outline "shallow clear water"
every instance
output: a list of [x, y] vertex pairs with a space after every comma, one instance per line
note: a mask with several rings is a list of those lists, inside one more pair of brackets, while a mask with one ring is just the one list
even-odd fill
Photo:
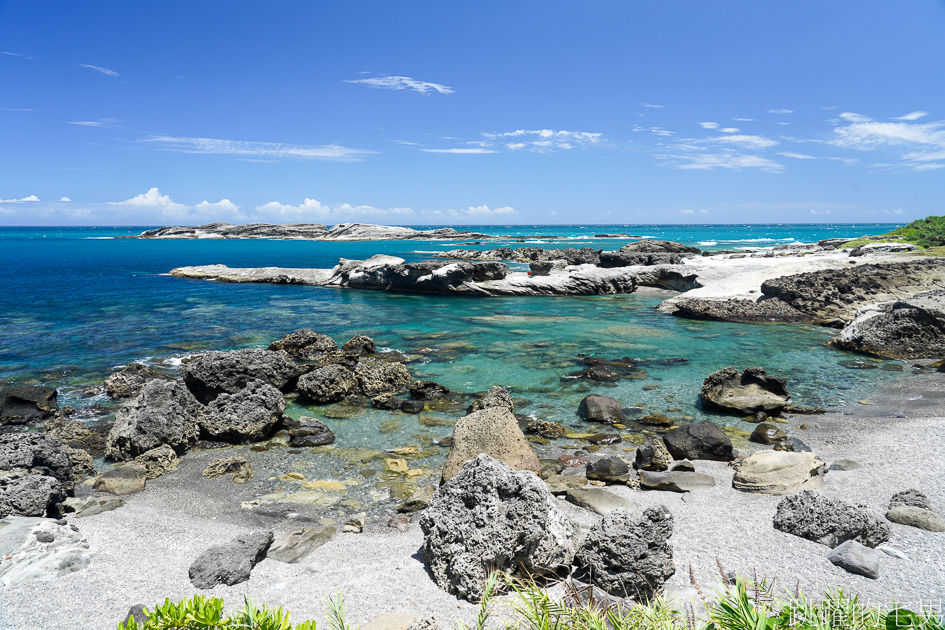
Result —
[[[596, 431], [574, 415], [581, 398], [591, 391], [613, 396], [624, 404], [684, 421], [708, 417], [698, 405], [698, 393], [705, 375], [725, 366], [761, 366], [786, 380], [798, 404], [831, 407], [853, 404], [875, 385], [902, 372], [902, 362], [865, 361], [878, 369], [852, 369], [844, 365], [861, 358], [823, 347], [832, 331], [807, 326], [730, 324], [677, 319], [654, 310], [660, 298], [631, 295], [594, 297], [496, 298], [487, 299], [407, 295], [310, 287], [188, 281], [164, 275], [176, 266], [221, 263], [233, 266], [332, 267], [340, 257], [361, 258], [380, 252], [421, 260], [423, 253], [453, 248], [457, 244], [417, 242], [331, 243], [291, 241], [162, 241], [100, 238], [135, 233], [141, 229], [0, 229], [0, 261], [5, 271], [0, 293], [0, 381], [41, 382], [61, 388], [61, 403], [81, 406], [108, 401], [79, 398], [79, 389], [102, 381], [112, 367], [139, 360], [175, 372], [183, 355], [204, 350], [264, 346], [294, 329], [313, 328], [342, 342], [357, 332], [374, 337], [379, 346], [400, 350], [411, 357], [410, 370], [416, 377], [433, 379], [458, 392], [480, 392], [494, 385], [507, 386], [522, 402], [521, 413], [566, 424], [576, 432]], [[291, 452], [280, 448], [256, 478], [302, 468], [309, 479], [351, 477], [349, 508], [386, 495], [385, 485], [399, 478], [384, 472], [384, 458], [343, 449], [415, 447], [429, 457], [416, 464], [433, 472], [446, 451], [429, 445], [448, 434], [461, 409], [410, 416], [368, 409], [351, 419], [340, 419], [334, 407], [301, 407], [293, 402], [288, 414], [324, 417], [339, 437], [334, 449]], [[493, 233], [574, 235], [623, 232], [730, 248], [763, 237], [755, 246], [888, 231], [891, 226], [564, 226], [475, 228]], [[613, 384], [592, 383], [568, 376], [579, 370], [578, 354], [634, 358], [645, 372]], [[716, 420], [743, 430], [749, 427], [736, 418], [711, 416]], [[592, 240], [593, 247], [616, 248], [627, 241]], [[660, 362], [685, 357], [685, 364]], [[560, 246], [581, 246], [583, 238]]]

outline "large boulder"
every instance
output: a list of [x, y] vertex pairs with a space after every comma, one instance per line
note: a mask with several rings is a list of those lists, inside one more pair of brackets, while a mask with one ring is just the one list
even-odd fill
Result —
[[337, 344], [332, 338], [309, 329], [303, 329], [286, 335], [282, 338], [269, 345], [268, 350], [273, 351], [281, 351], [292, 357], [306, 359], [315, 359], [338, 350]]
[[700, 395], [704, 406], [732, 413], [744, 414], [752, 414], [762, 411], [770, 415], [778, 413], [787, 406], [790, 397], [784, 379], [768, 376], [763, 368], [759, 367], [748, 368], [742, 372], [733, 367], [728, 367], [710, 374], [705, 380]]
[[585, 420], [610, 424], [616, 424], [624, 421], [625, 417], [619, 402], [615, 399], [611, 397], [594, 394], [590, 394], [583, 399], [579, 405], [578, 411], [578, 415]]
[[281, 392], [269, 384], [257, 380], [251, 382], [243, 389], [233, 394], [221, 394], [205, 408], [199, 422], [201, 433], [205, 439], [235, 443], [244, 443], [260, 441], [267, 438], [281, 421], [286, 404]]
[[641, 240], [627, 244], [620, 248], [619, 252], [635, 252], [658, 253], [675, 253], [697, 255], [701, 255], [701, 250], [697, 248], [686, 246], [678, 242], [659, 240]]
[[788, 495], [804, 490], [820, 490], [823, 486], [823, 476], [826, 470], [825, 464], [813, 452], [793, 452], [765, 450], [756, 452], [736, 464], [732, 485], [737, 490], [745, 492], [773, 495]]
[[59, 515], [61, 510], [61, 505], [66, 499], [68, 494], [62, 481], [47, 475], [18, 472], [0, 477], [0, 518], [4, 518], [10, 515], [25, 516], [46, 516], [55, 517]]
[[514, 414], [502, 407], [492, 407], [467, 415], [456, 422], [453, 433], [453, 442], [442, 472], [442, 480], [446, 482], [458, 474], [466, 462], [474, 459], [481, 454], [486, 454], [518, 470], [526, 470], [537, 473], [541, 470], [541, 463], [523, 433]]
[[251, 381], [260, 380], [284, 391], [294, 385], [301, 371], [298, 365], [284, 353], [258, 349], [246, 349], [226, 352], [210, 352], [197, 356], [184, 364], [181, 373], [184, 382], [197, 399], [205, 405], [223, 393], [235, 393], [242, 389]]
[[364, 394], [372, 398], [384, 394], [400, 394], [407, 391], [412, 381], [410, 374], [406, 367], [401, 363], [380, 361], [375, 359], [360, 363], [357, 367], [355, 374], [361, 390]]
[[0, 434], [0, 476], [5, 476], [15, 472], [52, 477], [70, 487], [74, 480], [70, 457], [66, 446], [58, 439], [50, 435], [31, 433], [16, 433], [14, 434]]
[[710, 421], [706, 420], [700, 422], [682, 426], [669, 431], [663, 436], [664, 442], [670, 454], [676, 459], [699, 459], [721, 461], [730, 461], [734, 459], [734, 451], [731, 440], [719, 427]]
[[942, 358], [945, 354], [945, 290], [940, 289], [921, 293], [909, 298], [861, 307], [854, 317], [830, 343], [836, 347], [891, 359]]
[[633, 598], [640, 602], [652, 598], [675, 572], [672, 549], [668, 542], [673, 530], [673, 517], [665, 506], [649, 507], [641, 514], [619, 509], [611, 511], [589, 531], [577, 555], [577, 564], [587, 572], [592, 582], [612, 595]]
[[328, 403], [341, 401], [356, 388], [357, 382], [354, 373], [345, 367], [337, 364], [331, 364], [319, 368], [300, 377], [298, 383], [298, 390], [303, 396], [317, 403]]
[[160, 373], [144, 365], [137, 363], [132, 363], [107, 377], [104, 382], [104, 389], [107, 395], [112, 398], [131, 398], [137, 395], [146, 383], [154, 379], [173, 380], [170, 376]]
[[409, 389], [411, 398], [418, 400], [433, 400], [450, 396], [451, 392], [447, 387], [428, 380], [417, 380], [412, 383]]
[[511, 412], [515, 411], [514, 403], [510, 395], [506, 389], [500, 386], [493, 386], [487, 393], [480, 398], [476, 399], [467, 409], [468, 414], [488, 408], [497, 407], [504, 408]]
[[39, 386], [17, 386], [0, 390], [0, 425], [19, 425], [44, 419], [53, 415], [58, 409], [57, 398], [58, 394], [57, 390], [51, 387]]
[[848, 540], [855, 540], [869, 547], [875, 547], [889, 540], [890, 533], [889, 526], [864, 506], [851, 504], [838, 499], [829, 498], [808, 489], [799, 493], [786, 497], [779, 502], [773, 522], [776, 529], [797, 536], [834, 548]]
[[358, 334], [343, 344], [341, 351], [342, 353], [347, 355], [368, 356], [376, 354], [376, 349], [374, 340], [370, 337]]
[[665, 471], [672, 465], [673, 459], [662, 440], [655, 438], [647, 438], [637, 449], [635, 455], [634, 467], [639, 470], [654, 471]]
[[420, 520], [420, 526], [424, 534], [423, 557], [437, 584], [448, 592], [473, 602], [480, 600], [490, 570], [499, 570], [530, 578], [553, 574], [560, 569], [569, 566], [575, 554], [575, 526], [560, 510], [554, 497], [535, 474], [515, 469], [483, 453], [467, 463], [460, 472], [437, 490]]
[[116, 420], [106, 439], [106, 457], [113, 460], [129, 460], [166, 443], [180, 455], [199, 438], [199, 423], [202, 407], [184, 385], [178, 381], [152, 380], [145, 385], [136, 398], [116, 413]]
[[252, 569], [264, 558], [274, 539], [272, 531], [255, 532], [241, 536], [230, 542], [212, 547], [199, 556], [189, 568], [189, 578], [194, 587], [201, 589], [211, 589], [220, 584], [231, 586], [248, 580]]

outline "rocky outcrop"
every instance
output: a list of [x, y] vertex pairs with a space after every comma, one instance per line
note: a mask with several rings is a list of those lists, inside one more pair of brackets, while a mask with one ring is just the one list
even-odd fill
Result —
[[330, 403], [340, 401], [354, 391], [358, 384], [354, 373], [340, 365], [332, 364], [317, 369], [300, 377], [297, 386], [300, 393], [306, 398], [318, 403]]
[[406, 367], [401, 363], [371, 360], [359, 364], [355, 370], [355, 374], [359, 387], [363, 394], [372, 398], [384, 394], [400, 394], [407, 391], [412, 381], [410, 374]]
[[869, 304], [909, 297], [932, 287], [945, 270], [945, 261], [938, 259], [921, 259], [914, 261], [859, 265], [838, 269], [831, 269], [785, 276], [768, 280], [762, 284], [761, 291], [766, 298], [780, 300], [795, 309], [809, 315], [811, 321], [817, 323], [844, 322], [852, 320], [858, 308]]
[[0, 477], [0, 518], [4, 518], [10, 515], [27, 516], [47, 516], [54, 517], [58, 516], [61, 510], [61, 505], [68, 496], [63, 482], [51, 476], [40, 474], [31, 474], [16, 472]]
[[731, 441], [719, 427], [710, 421], [706, 420], [700, 422], [678, 427], [667, 432], [663, 437], [665, 445], [672, 456], [676, 459], [699, 459], [721, 461], [730, 461], [734, 459], [734, 451]]
[[42, 475], [51, 477], [71, 487], [74, 477], [68, 452], [64, 444], [54, 436], [32, 433], [15, 433], [13, 434], [0, 434], [0, 476], [16, 472], [32, 475]]
[[131, 363], [106, 378], [104, 382], [104, 389], [107, 395], [112, 398], [131, 398], [137, 395], [146, 383], [154, 379], [173, 380], [170, 376], [155, 371], [147, 366], [137, 363]]
[[641, 602], [647, 601], [656, 595], [664, 584], [675, 572], [672, 549], [668, 541], [673, 531], [673, 517], [665, 506], [647, 508], [642, 514], [636, 514], [620, 509], [611, 511], [589, 531], [576, 557], [577, 563], [585, 571], [592, 582], [612, 595], [623, 597], [631, 597]]
[[273, 541], [273, 532], [255, 532], [241, 536], [228, 543], [212, 547], [199, 556], [189, 568], [189, 578], [194, 587], [201, 589], [210, 589], [221, 584], [232, 586], [249, 580], [251, 569], [264, 558]]
[[866, 353], [885, 358], [896, 359], [940, 358], [945, 356], [945, 290], [935, 290], [920, 293], [909, 298], [866, 306], [859, 309], [854, 317], [830, 343], [834, 347]]
[[175, 451], [166, 444], [141, 454], [132, 461], [144, 467], [146, 476], [146, 479], [153, 479], [176, 470], [179, 464], [179, 459]]
[[204, 439], [238, 444], [265, 440], [279, 424], [286, 406], [283, 396], [275, 387], [258, 380], [249, 382], [244, 388], [233, 394], [222, 393], [204, 409], [199, 421], [200, 431]]
[[778, 530], [822, 544], [832, 548], [849, 540], [855, 540], [869, 547], [874, 547], [889, 540], [890, 528], [881, 520], [864, 506], [850, 504], [841, 500], [829, 498], [808, 490], [799, 493], [786, 497], [779, 502], [774, 519], [774, 527]]
[[615, 268], [633, 266], [650, 266], [659, 265], [680, 264], [684, 259], [693, 255], [681, 253], [617, 251], [619, 252], [601, 252], [600, 257], [599, 266], [603, 268]]
[[0, 585], [7, 587], [35, 579], [54, 579], [87, 568], [90, 564], [92, 553], [88, 542], [78, 529], [61, 521], [38, 518], [16, 518], [7, 523], [0, 534], [0, 546], [3, 550], [3, 561], [0, 565]]
[[575, 526], [559, 509], [555, 499], [540, 479], [530, 472], [516, 470], [484, 453], [468, 462], [458, 474], [438, 489], [420, 519], [420, 526], [424, 534], [423, 557], [437, 584], [446, 591], [473, 602], [479, 601], [490, 570], [499, 570], [529, 578], [552, 574], [571, 563], [575, 552]]
[[416, 230], [409, 228], [357, 223], [342, 223], [329, 228], [321, 224], [279, 224], [253, 223], [242, 225], [233, 225], [221, 222], [196, 226], [170, 226], [143, 231], [138, 238], [178, 239], [220, 238], [237, 239], [337, 240], [342, 241], [399, 240], [423, 240], [490, 239], [495, 237], [490, 235], [466, 231], [458, 231], [452, 228], [445, 228], [430, 230]]
[[766, 450], [756, 452], [736, 464], [732, 485], [736, 490], [753, 493], [773, 495], [788, 495], [804, 490], [820, 490], [823, 486], [823, 476], [826, 471], [825, 463], [811, 452], [791, 452]]
[[625, 417], [619, 402], [614, 398], [595, 394], [591, 394], [582, 399], [577, 412], [580, 417], [589, 421], [611, 424], [619, 423], [624, 421]]
[[184, 385], [177, 381], [152, 380], [145, 385], [135, 399], [116, 413], [116, 420], [106, 439], [106, 456], [113, 460], [129, 460], [166, 443], [180, 455], [196, 441], [199, 435], [198, 423], [202, 410], [201, 406]]
[[480, 398], [476, 399], [467, 409], [467, 414], [489, 408], [504, 408], [514, 413], [515, 409], [513, 400], [506, 389], [500, 386], [493, 386], [487, 393]]
[[0, 425], [20, 425], [45, 419], [51, 417], [58, 409], [57, 398], [58, 394], [57, 390], [51, 387], [39, 386], [17, 386], [0, 390]]
[[525, 437], [514, 414], [502, 407], [491, 407], [468, 415], [458, 420], [453, 430], [453, 442], [442, 472], [442, 481], [447, 482], [459, 473], [465, 463], [481, 454], [485, 454], [513, 468], [538, 473], [541, 469], [540, 461]]
[[662, 440], [655, 438], [647, 438], [637, 449], [635, 455], [634, 467], [639, 470], [652, 471], [663, 471], [668, 470], [673, 463], [673, 459]]
[[619, 252], [631, 252], [635, 253], [639, 252], [652, 253], [672, 253], [696, 255], [701, 255], [702, 251], [700, 249], [683, 245], [677, 242], [660, 240], [651, 240], [647, 239], [633, 242], [626, 245], [620, 248]]
[[258, 380], [284, 391], [294, 385], [301, 371], [298, 365], [284, 353], [259, 349], [246, 349], [226, 352], [208, 352], [193, 358], [182, 366], [181, 374], [184, 382], [199, 402], [207, 404], [223, 393], [233, 394], [241, 390], [251, 381]]
[[680, 317], [699, 320], [747, 323], [780, 322], [806, 322], [810, 320], [810, 316], [779, 300], [752, 300], [740, 298], [714, 299], [682, 298], [674, 302], [675, 310], [673, 314]]
[[451, 392], [447, 387], [428, 380], [417, 380], [411, 384], [409, 390], [411, 398], [417, 400], [434, 400], [451, 396]]
[[705, 380], [700, 395], [703, 405], [724, 411], [744, 415], [751, 415], [760, 411], [774, 416], [786, 407], [790, 398], [785, 380], [767, 375], [764, 369], [760, 367], [747, 368], [742, 373], [733, 367], [728, 367], [710, 374]]
[[309, 359], [316, 359], [324, 355], [339, 351], [337, 345], [332, 338], [309, 329], [302, 329], [286, 335], [280, 339], [270, 344], [268, 351], [281, 351], [294, 358]]
[[370, 356], [376, 354], [375, 342], [372, 338], [365, 335], [356, 335], [342, 345], [341, 352], [345, 354], [361, 356]]

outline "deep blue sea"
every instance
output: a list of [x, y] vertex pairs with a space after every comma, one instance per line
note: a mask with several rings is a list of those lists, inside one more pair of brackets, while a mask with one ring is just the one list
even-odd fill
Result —
[[[409, 366], [416, 378], [430, 378], [460, 392], [479, 392], [501, 384], [526, 401], [520, 412], [565, 424], [582, 433], [589, 428], [574, 415], [581, 398], [591, 391], [616, 397], [625, 404], [686, 421], [709, 416], [738, 430], [750, 428], [739, 420], [705, 414], [697, 402], [703, 377], [724, 366], [763, 366], [771, 373], [785, 378], [797, 404], [838, 408], [854, 404], [880, 381], [904, 374], [902, 362], [872, 360], [824, 347], [833, 331], [810, 326], [728, 324], [680, 319], [655, 311], [658, 298], [629, 295], [592, 297], [474, 298], [400, 295], [380, 292], [259, 284], [226, 284], [178, 279], [166, 274], [177, 266], [221, 263], [231, 266], [333, 267], [340, 257], [358, 259], [382, 252], [417, 260], [458, 245], [451, 242], [329, 242], [258, 240], [142, 240], [113, 238], [138, 233], [144, 228], [109, 228], [0, 228], [0, 383], [44, 383], [60, 388], [60, 403], [78, 407], [110, 403], [102, 397], [82, 399], [78, 392], [87, 385], [98, 385], [115, 368], [136, 360], [175, 373], [183, 357], [204, 350], [261, 347], [297, 328], [313, 328], [342, 342], [358, 332], [374, 337], [379, 346], [400, 350], [415, 359]], [[483, 243], [480, 247], [523, 246], [515, 237], [549, 236], [568, 237], [552, 242], [527, 237], [527, 243], [547, 247], [619, 248], [628, 241], [593, 238], [593, 234], [618, 233], [679, 241], [708, 249], [763, 248], [780, 244], [887, 232], [889, 224], [819, 225], [467, 226], [475, 231], [512, 236], [508, 241]], [[292, 405], [288, 414], [324, 417], [339, 437], [336, 446], [381, 449], [412, 446], [422, 448], [450, 433], [455, 413], [402, 416], [371, 410], [350, 419], [333, 419], [330, 408]], [[577, 358], [580, 353], [641, 360], [646, 378], [592, 385], [567, 376], [580, 369]], [[688, 358], [688, 364], [661, 363], [673, 358]]]

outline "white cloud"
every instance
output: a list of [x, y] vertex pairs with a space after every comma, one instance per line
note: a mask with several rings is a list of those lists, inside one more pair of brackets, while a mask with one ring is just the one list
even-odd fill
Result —
[[664, 106], [663, 105], [644, 103], [637, 103], [643, 107], [648, 108], [664, 108]]
[[435, 83], [416, 80], [410, 77], [402, 76], [382, 76], [352, 80], [345, 80], [346, 83], [366, 85], [373, 88], [393, 90], [411, 90], [421, 94], [427, 95], [433, 92], [444, 94], [449, 94], [453, 93], [453, 89], [448, 86]]
[[809, 210], [810, 214], [815, 215], [830, 215], [832, 211], [828, 208], [821, 208], [823, 209], [810, 208]]
[[846, 118], [847, 124], [840, 123], [835, 129], [835, 138], [832, 143], [842, 147], [863, 150], [892, 149], [907, 147], [912, 149], [901, 155], [902, 166], [921, 171], [940, 168], [931, 164], [945, 161], [945, 121], [921, 123], [904, 122], [876, 122], [869, 119], [862, 120]]
[[166, 220], [170, 222], [191, 223], [198, 223], [207, 220], [246, 220], [246, 215], [241, 212], [239, 206], [227, 199], [222, 199], [218, 202], [212, 203], [205, 200], [192, 207], [172, 200], [169, 195], [161, 194], [157, 187], [152, 187], [146, 192], [120, 202], [108, 202], [104, 205], [128, 209], [134, 213], [136, 219], [152, 218], [158, 220]]
[[31, 108], [0, 108], [0, 111], [19, 112], [35, 112], [38, 110]]
[[857, 113], [849, 112], [844, 112], [839, 115], [842, 120], [853, 123], [867, 123], [872, 122], [872, 119], [863, 115]]
[[697, 154], [669, 156], [673, 159], [683, 161], [675, 167], [684, 170], [710, 170], [721, 169], [738, 170], [754, 168], [767, 172], [780, 172], [784, 171], [784, 166], [780, 164], [762, 156], [731, 153], [721, 153], [717, 154]]
[[678, 211], [682, 214], [691, 215], [695, 213], [696, 212], [692, 209], [681, 209]]
[[497, 151], [480, 147], [476, 148], [460, 148], [438, 149], [420, 149], [421, 151], [430, 153], [453, 154], [490, 154], [497, 153]]
[[675, 132], [658, 127], [651, 127], [649, 130], [655, 135], [664, 137], [668, 137], [676, 134]]
[[547, 152], [555, 150], [566, 150], [598, 144], [602, 141], [603, 134], [598, 132], [591, 132], [547, 129], [518, 129], [513, 131], [494, 133], [483, 133], [482, 135], [490, 141], [477, 143], [485, 147], [492, 146], [489, 142], [508, 138], [515, 138], [519, 141], [503, 144], [507, 148], [515, 151], [522, 150], [527, 150], [535, 152]]
[[146, 192], [126, 200], [118, 202], [107, 202], [108, 205], [121, 206], [138, 209], [146, 209], [163, 211], [176, 211], [187, 208], [184, 204], [177, 203], [172, 201], [169, 195], [162, 195], [157, 187], [152, 187]]
[[914, 121], [929, 115], [928, 112], [922, 111], [915, 111], [899, 117], [894, 118], [895, 120], [908, 121]]
[[818, 159], [817, 157], [805, 154], [789, 152], [780, 152], [779, 155], [790, 158], [804, 160], [814, 160]]
[[358, 161], [375, 151], [355, 149], [337, 145], [325, 145], [319, 146], [215, 139], [211, 138], [158, 136], [152, 136], [139, 141], [153, 144], [164, 150], [186, 153], [277, 158], [290, 158], [341, 161]]
[[41, 200], [35, 195], [30, 195], [25, 197], [17, 199], [0, 199], [0, 203], [16, 203], [33, 202], [37, 202]]
[[357, 221], [366, 219], [396, 224], [406, 218], [416, 221], [422, 219], [434, 221], [442, 218], [459, 219], [476, 219], [513, 214], [515, 209], [507, 206], [492, 208], [486, 205], [474, 206], [459, 210], [452, 209], [444, 210], [417, 210], [407, 207], [379, 208], [367, 205], [352, 205], [347, 203], [332, 205], [325, 204], [315, 199], [307, 198], [301, 203], [296, 205], [284, 204], [274, 201], [256, 207], [260, 219], [301, 221], [314, 220], [329, 223], [348, 221]]
[[727, 133], [736, 133], [741, 130], [739, 128], [729, 127], [725, 127], [727, 128], [723, 128], [719, 129], [720, 132]]
[[33, 59], [33, 58], [20, 53], [18, 53], [7, 51], [0, 51], [0, 54], [9, 56], [18, 57], [20, 57], [29, 60]]
[[770, 109], [766, 112], [770, 114], [780, 115], [791, 114], [795, 111], [788, 109]]
[[733, 120], [741, 122], [753, 122], [757, 120], [752, 118], [747, 118], [735, 117], [737, 118], [733, 118]]
[[120, 77], [119, 73], [112, 70], [106, 68], [93, 65], [85, 64], [77, 64], [81, 67], [93, 70], [105, 75], [112, 77]]
[[115, 128], [119, 127], [118, 123], [123, 121], [113, 118], [104, 118], [96, 121], [70, 121], [66, 124], [81, 126], [103, 128]]
[[738, 135], [721, 136], [707, 139], [703, 142], [708, 142], [739, 145], [746, 148], [755, 149], [767, 148], [780, 144], [775, 140], [761, 136], [753, 135], [746, 135], [742, 134]]
[[64, 196], [62, 198], [61, 196], [60, 202], [70, 202], [72, 201], [71, 198]]
[[702, 128], [707, 129], [718, 129], [720, 125], [716, 122], [698, 122], [698, 123]]
[[468, 207], [466, 210], [458, 211], [461, 214], [469, 216], [490, 216], [505, 215], [514, 213], [514, 209], [508, 206], [491, 209], [486, 205]]
[[945, 168], [945, 163], [925, 163], [923, 164], [919, 164], [913, 167], [914, 170], [919, 171], [937, 170], [938, 169]]

